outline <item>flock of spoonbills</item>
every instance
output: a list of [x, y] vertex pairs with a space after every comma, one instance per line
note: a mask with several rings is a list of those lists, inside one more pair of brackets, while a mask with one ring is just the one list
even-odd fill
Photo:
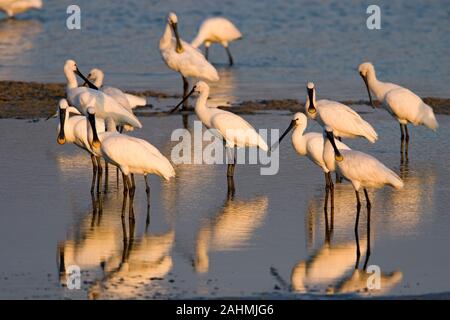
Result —
[[[93, 166], [92, 192], [94, 192], [96, 179], [98, 193], [102, 172], [101, 159], [119, 169], [123, 176], [124, 196], [130, 197], [129, 218], [135, 218], [132, 206], [136, 186], [133, 175], [144, 175], [147, 195], [151, 194], [146, 175], [155, 174], [167, 180], [174, 177], [176, 173], [170, 161], [155, 147], [145, 140], [130, 136], [122, 132], [141, 128], [142, 124], [133, 113], [133, 107], [147, 104], [145, 99], [125, 93], [117, 88], [103, 86], [104, 74], [100, 69], [93, 69], [86, 78], [80, 71], [75, 61], [68, 59], [63, 67], [67, 82], [66, 91], [67, 97], [59, 102], [59, 123], [58, 143], [72, 142], [90, 154]], [[323, 170], [325, 178], [327, 197], [334, 187], [331, 172], [336, 171], [338, 183], [342, 177], [351, 182], [356, 194], [358, 213], [361, 206], [359, 191], [364, 191], [368, 211], [371, 205], [367, 188], [380, 188], [387, 185], [402, 189], [403, 183], [400, 177], [373, 156], [349, 148], [340, 140], [362, 137], [374, 144], [379, 137], [373, 127], [351, 108], [339, 102], [316, 99], [316, 86], [310, 81], [306, 87], [305, 112], [295, 113], [289, 126], [279, 139], [279, 144], [292, 128], [292, 144], [298, 154], [306, 156]], [[189, 89], [188, 77], [208, 81], [219, 81], [217, 70], [206, 59], [209, 46], [215, 42], [222, 44], [228, 52], [230, 66], [234, 63], [229, 48], [229, 43], [243, 36], [231, 22], [224, 18], [210, 18], [203, 23], [197, 36], [191, 44], [181, 40], [178, 27], [178, 18], [173, 12], [167, 16], [165, 29], [159, 44], [161, 55], [168, 67], [181, 74], [183, 82], [183, 100], [168, 113], [174, 113], [181, 105], [187, 109], [190, 95], [198, 94], [194, 109], [198, 118], [207, 128], [215, 129], [223, 140], [226, 149], [236, 155], [235, 148], [256, 147], [269, 152], [278, 146], [268, 147], [266, 142], [247, 121], [234, 113], [206, 105], [210, 87], [205, 81], [199, 81]], [[407, 125], [423, 125], [436, 131], [438, 125], [432, 109], [411, 91], [397, 85], [377, 80], [374, 66], [367, 61], [359, 66], [359, 72], [367, 88], [370, 102], [373, 107], [372, 92], [386, 110], [401, 124], [402, 154], [408, 152], [409, 135]], [[317, 121], [324, 131], [304, 133], [307, 126], [307, 118]], [[232, 179], [235, 167], [235, 159], [228, 165], [227, 176]], [[197, 49], [202, 43], [205, 47], [205, 56]], [[78, 86], [77, 75], [85, 82], [82, 86]]]

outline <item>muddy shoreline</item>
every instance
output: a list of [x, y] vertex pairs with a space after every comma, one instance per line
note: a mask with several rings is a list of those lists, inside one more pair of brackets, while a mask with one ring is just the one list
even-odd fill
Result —
[[[64, 84], [60, 83], [44, 83], [12, 81], [0, 81], [0, 118], [33, 119], [45, 118], [55, 112], [58, 100], [65, 96]], [[231, 106], [234, 112], [242, 114], [254, 114], [269, 111], [284, 111], [295, 112], [303, 109], [303, 104], [298, 101], [293, 99], [276, 99], [272, 100], [249, 100], [236, 103]], [[156, 116], [167, 115], [165, 108], [157, 108], [150, 112], [147, 111], [153, 109], [152, 100], [161, 102], [161, 105], [169, 107], [173, 105], [173, 100], [181, 97], [178, 95], [171, 95], [166, 93], [147, 90], [143, 91], [126, 91], [136, 95], [150, 98], [150, 104], [135, 111], [138, 116]], [[424, 101], [431, 106], [437, 114], [443, 114], [450, 115], [450, 98], [428, 97], [423, 97]], [[368, 104], [368, 101], [360, 100], [347, 100], [342, 102], [348, 105], [355, 105]], [[166, 103], [163, 101], [172, 99]]]

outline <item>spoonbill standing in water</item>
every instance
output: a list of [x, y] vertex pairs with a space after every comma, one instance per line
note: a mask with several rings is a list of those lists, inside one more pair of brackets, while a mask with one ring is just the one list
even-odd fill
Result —
[[119, 89], [114, 87], [108, 86], [103, 86], [104, 78], [104, 72], [97, 68], [93, 68], [89, 73], [87, 77], [89, 81], [90, 81], [98, 88], [105, 93], [111, 96], [117, 100], [122, 106], [130, 110], [135, 108], [139, 106], [145, 106], [147, 103], [146, 98], [127, 93], [126, 93]]
[[379, 81], [376, 77], [375, 69], [372, 63], [366, 62], [359, 66], [359, 72], [365, 83], [368, 93], [371, 105], [374, 107], [372, 99], [371, 92], [374, 93], [377, 98], [385, 109], [399, 122], [401, 131], [401, 152], [403, 155], [403, 148], [408, 154], [409, 133], [406, 125], [411, 122], [414, 126], [423, 125], [435, 131], [438, 127], [438, 123], [436, 119], [432, 108], [423, 102], [421, 98], [411, 91], [398, 85], [391, 83]]
[[116, 166], [120, 169], [123, 175], [124, 187], [124, 197], [128, 193], [130, 199], [129, 210], [129, 217], [134, 220], [133, 203], [135, 188], [134, 174], [140, 174], [144, 175], [146, 186], [147, 199], [149, 202], [150, 192], [147, 176], [149, 174], [155, 174], [160, 176], [167, 180], [175, 176], [175, 171], [169, 160], [155, 147], [146, 141], [141, 139], [122, 134], [116, 131], [116, 124], [113, 118], [109, 117], [105, 120], [106, 127], [106, 131], [97, 135], [95, 109], [91, 107], [87, 108], [88, 119], [92, 129], [92, 134], [89, 138], [95, 154], [104, 158], [107, 162]]
[[[330, 167], [326, 166], [323, 156], [324, 138], [322, 133], [312, 132], [304, 134], [304, 132], [307, 126], [307, 118], [302, 112], [295, 113], [289, 126], [279, 139], [279, 144], [287, 134], [293, 129], [294, 129], [292, 136], [292, 144], [296, 152], [300, 155], [308, 157], [311, 161], [320, 167], [324, 172], [326, 187], [326, 193], [325, 208], [327, 204], [328, 192], [333, 190], [334, 186], [331, 176], [331, 172], [336, 170], [334, 163], [330, 163]], [[348, 146], [339, 141], [335, 141], [339, 150], [351, 150]], [[333, 207], [333, 193], [332, 193], [331, 200], [331, 204]]]
[[[212, 66], [198, 50], [181, 39], [178, 32], [178, 20], [175, 13], [169, 13], [165, 30], [163, 35], [160, 40], [159, 46], [161, 55], [167, 66], [173, 70], [181, 74], [183, 82], [183, 97], [186, 98], [189, 90], [189, 84], [186, 78], [191, 77], [211, 81], [219, 81], [219, 76], [216, 69]], [[184, 109], [188, 107], [188, 100], [183, 98], [183, 108]], [[174, 37], [171, 35], [173, 31]]]
[[[67, 84], [66, 91], [68, 101], [83, 114], [87, 117], [87, 108], [90, 107], [94, 108], [98, 117], [104, 119], [107, 117], [111, 117], [118, 125], [128, 125], [136, 128], [142, 128], [141, 123], [133, 113], [122, 106], [112, 97], [98, 90], [93, 89], [94, 85], [80, 72], [74, 60], [67, 60], [64, 66], [64, 72], [67, 79]], [[78, 87], [76, 75], [78, 75], [89, 84], [90, 88], [82, 87]]]
[[22, 13], [31, 9], [41, 9], [42, 7], [42, 0], [0, 0], [0, 11], [2, 11], [6, 13], [8, 17], [8, 18], [12, 18], [16, 15]]
[[[72, 143], [86, 151], [90, 154], [93, 168], [93, 176], [91, 186], [91, 193], [94, 192], [96, 176], [97, 178], [97, 192], [99, 192], [102, 172], [101, 159], [94, 154], [88, 140], [88, 133], [89, 125], [85, 116], [79, 115], [70, 116], [70, 112], [78, 110], [68, 105], [67, 99], [61, 99], [59, 102], [59, 118], [60, 122], [58, 126], [58, 135], [57, 142], [61, 145], [67, 142]], [[96, 119], [96, 126], [99, 133], [105, 132], [105, 125], [103, 119]]]
[[332, 128], [335, 136], [339, 138], [352, 138], [363, 137], [373, 143], [378, 139], [378, 135], [370, 124], [361, 118], [359, 114], [349, 107], [341, 103], [334, 101], [324, 99], [316, 101], [316, 92], [314, 83], [310, 82], [307, 85], [307, 98], [305, 106], [306, 113], [310, 118], [315, 120], [323, 127], [328, 126]]
[[236, 159], [236, 148], [247, 147], [258, 147], [264, 151], [268, 151], [268, 146], [264, 140], [246, 120], [235, 114], [215, 107], [210, 107], [206, 104], [209, 94], [209, 87], [207, 83], [201, 81], [196, 84], [184, 99], [170, 111], [173, 112], [187, 99], [194, 93], [199, 93], [195, 107], [195, 112], [202, 123], [209, 129], [216, 129], [223, 140], [225, 147], [234, 148], [234, 161], [230, 164], [228, 164], [227, 173], [227, 177], [233, 177]]
[[366, 188], [380, 188], [387, 184], [399, 189], [403, 187], [403, 182], [399, 176], [371, 155], [359, 151], [339, 149], [336, 144], [332, 127], [326, 126], [324, 129], [324, 136], [323, 159], [326, 166], [332, 168], [337, 164], [337, 167], [344, 177], [351, 182], [355, 191], [357, 202], [357, 207], [360, 208], [361, 204], [359, 196], [359, 190], [363, 188], [366, 199], [367, 208], [370, 209], [371, 205], [369, 198], [368, 193]]
[[203, 44], [204, 44], [205, 48], [205, 58], [208, 59], [208, 54], [209, 48], [212, 43], [220, 43], [225, 49], [227, 53], [229, 61], [230, 66], [234, 64], [233, 58], [229, 49], [229, 42], [231, 42], [242, 38], [242, 35], [238, 28], [229, 20], [225, 18], [221, 17], [213, 17], [205, 20], [201, 25], [199, 29], [198, 33], [196, 37], [190, 44], [195, 48], [197, 48]]

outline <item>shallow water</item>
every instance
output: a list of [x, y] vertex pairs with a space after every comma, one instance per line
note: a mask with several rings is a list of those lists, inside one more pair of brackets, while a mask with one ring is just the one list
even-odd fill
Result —
[[[383, 111], [356, 107], [378, 132], [381, 139], [373, 146], [364, 141], [346, 141], [352, 148], [368, 151], [404, 177], [406, 187], [399, 192], [389, 188], [370, 193], [373, 205], [371, 213], [371, 254], [367, 265], [379, 265], [382, 275], [381, 290], [369, 294], [357, 291], [368, 280], [365, 272], [353, 272], [356, 259], [356, 244], [353, 229], [356, 212], [354, 192], [348, 183], [337, 185], [332, 232], [326, 245], [326, 231], [331, 223], [326, 224], [323, 209], [324, 194], [323, 175], [308, 159], [298, 157], [287, 140], [281, 145], [279, 174], [271, 176], [260, 176], [258, 165], [238, 165], [235, 178], [236, 194], [232, 200], [227, 200], [226, 165], [177, 165], [177, 178], [170, 182], [162, 182], [158, 177], [151, 177], [151, 195], [150, 222], [146, 228], [147, 210], [143, 179], [139, 176], [135, 204], [136, 220], [132, 240], [129, 236], [129, 223], [125, 218], [125, 230], [128, 237], [125, 242], [121, 217], [122, 207], [122, 191], [117, 189], [115, 171], [109, 170], [108, 192], [92, 202], [89, 190], [91, 179], [91, 166], [89, 157], [72, 145], [56, 145], [56, 120], [32, 123], [24, 120], [1, 120], [0, 166], [0, 200], [2, 204], [0, 219], [0, 251], [3, 257], [0, 266], [0, 298], [173, 298], [245, 296], [250, 297], [312, 297], [316, 295], [335, 294], [396, 296], [450, 292], [448, 243], [450, 239], [449, 194], [449, 167], [443, 164], [448, 160], [450, 126], [448, 116], [437, 116], [441, 126], [436, 134], [422, 127], [411, 129], [409, 164], [400, 165], [398, 125]], [[181, 115], [142, 118], [144, 128], [132, 134], [148, 139], [166, 155], [170, 154], [173, 143], [168, 142], [171, 131], [182, 126]], [[290, 115], [286, 113], [245, 116], [256, 128], [286, 128], [290, 121]], [[69, 290], [59, 283], [59, 268], [63, 255], [65, 267], [75, 264], [81, 267], [81, 290]], [[358, 240], [361, 247], [360, 271], [366, 257], [366, 210], [362, 207]], [[309, 122], [309, 131], [319, 131], [318, 124]], [[195, 116], [189, 116], [189, 125], [192, 129]]]
[[218, 85], [222, 91], [238, 100], [270, 98], [302, 98], [306, 95], [303, 90], [306, 81], [315, 81], [319, 89], [319, 95], [339, 99], [366, 99], [365, 89], [356, 69], [360, 62], [369, 60], [375, 63], [380, 79], [402, 84], [424, 96], [449, 97], [448, 82], [450, 39], [448, 32], [450, 1], [377, 1], [381, 8], [382, 30], [370, 31], [366, 26], [366, 10], [371, 1], [332, 1], [328, 2], [300, 1], [280, 3], [268, 0], [247, 2], [237, 1], [145, 1], [131, 0], [114, 3], [106, 0], [90, 1], [78, 1], [82, 15], [82, 30], [68, 31], [65, 26], [66, 7], [73, 2], [66, 0], [46, 0], [44, 10], [26, 13], [16, 20], [0, 22], [0, 79], [57, 82], [65, 81], [62, 70], [63, 62], [70, 57], [76, 59], [84, 72], [97, 65], [106, 71], [106, 83], [129, 89], [150, 89], [172, 93], [181, 93], [181, 80], [179, 75], [168, 69], [161, 60], [158, 45], [164, 26], [165, 17], [170, 10], [178, 12], [181, 36], [187, 40], [192, 40], [201, 21], [208, 16], [223, 15], [234, 21], [244, 34], [244, 39], [230, 45], [235, 58], [236, 67], [226, 67], [226, 55], [221, 47], [212, 47], [210, 57], [219, 70], [222, 80]]

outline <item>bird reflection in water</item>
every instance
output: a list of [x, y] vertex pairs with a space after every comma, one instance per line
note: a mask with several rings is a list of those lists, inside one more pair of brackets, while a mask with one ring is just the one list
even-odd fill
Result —
[[[357, 211], [357, 217], [355, 223], [355, 241], [344, 241], [335, 244], [331, 242], [332, 227], [332, 219], [327, 211], [326, 207], [324, 207], [324, 219], [325, 229], [324, 244], [310, 256], [308, 260], [299, 262], [293, 269], [291, 275], [291, 289], [296, 292], [303, 293], [332, 294], [351, 293], [361, 295], [378, 295], [388, 292], [400, 282], [402, 278], [402, 274], [399, 270], [392, 273], [388, 273], [380, 272], [379, 277], [379, 287], [376, 286], [372, 287], [376, 276], [367, 269], [371, 251], [370, 246], [371, 231], [370, 208], [368, 209], [366, 229], [366, 235], [361, 240], [358, 226], [359, 222], [360, 208]], [[283, 286], [288, 287], [288, 284], [281, 278], [276, 269], [272, 269], [272, 273]], [[361, 268], [359, 266], [362, 255], [366, 257], [365, 258]], [[314, 216], [314, 210], [310, 210], [309, 216]], [[314, 229], [314, 227], [309, 226], [308, 230]]]
[[225, 203], [214, 219], [208, 221], [202, 226], [198, 232], [196, 242], [196, 258], [194, 262], [194, 266], [197, 273], [204, 273], [208, 272], [210, 267], [209, 256], [209, 251], [226, 251], [239, 250], [247, 245], [253, 234], [263, 223], [267, 213], [268, 203], [268, 199], [265, 195], [249, 200], [236, 200], [228, 195]]

